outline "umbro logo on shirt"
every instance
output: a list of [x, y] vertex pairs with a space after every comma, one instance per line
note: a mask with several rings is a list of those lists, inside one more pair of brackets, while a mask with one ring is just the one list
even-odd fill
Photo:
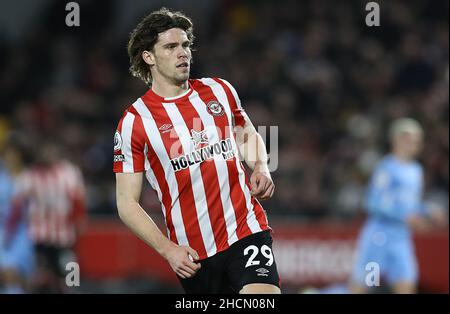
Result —
[[172, 128], [172, 124], [163, 124], [163, 125], [159, 127], [159, 129], [161, 132], [162, 133], [170, 132]]
[[114, 162], [121, 162], [125, 161], [125, 156], [122, 154], [118, 154], [120, 155], [114, 155]]

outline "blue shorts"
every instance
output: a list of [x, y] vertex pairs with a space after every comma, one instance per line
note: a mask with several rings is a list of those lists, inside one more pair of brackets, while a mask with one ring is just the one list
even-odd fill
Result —
[[6, 247], [0, 248], [0, 269], [12, 269], [17, 271], [21, 275], [26, 278], [32, 275], [35, 269], [35, 261], [34, 246], [31, 240], [28, 235], [27, 228], [24, 226], [20, 226], [17, 230], [13, 237], [11, 243]]
[[366, 269], [367, 264], [375, 261], [379, 266], [380, 278], [384, 279], [389, 286], [399, 282], [407, 282], [416, 283], [418, 279], [418, 269], [413, 242], [410, 236], [406, 236], [403, 232], [397, 233], [391, 226], [387, 227], [368, 223], [364, 227], [359, 237], [355, 259], [356, 258], [352, 274], [352, 278], [353, 282], [362, 286], [367, 286], [366, 279], [368, 275], [372, 275], [374, 269], [372, 264]]

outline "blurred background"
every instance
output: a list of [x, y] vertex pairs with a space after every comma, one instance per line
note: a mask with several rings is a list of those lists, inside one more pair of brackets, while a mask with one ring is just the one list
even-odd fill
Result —
[[[190, 1], [147, 1], [143, 0], [77, 1], [80, 7], [80, 27], [66, 27], [66, 1], [32, 0], [2, 1], [0, 13], [0, 150], [7, 151], [10, 146], [17, 146], [22, 156], [24, 169], [35, 167], [47, 157], [47, 164], [63, 158], [77, 175], [77, 194], [83, 225], [76, 241], [70, 245], [80, 266], [81, 284], [63, 291], [69, 293], [164, 293], [181, 292], [181, 288], [166, 262], [131, 233], [118, 218], [115, 202], [115, 178], [112, 172], [113, 135], [123, 111], [147, 90], [145, 84], [130, 75], [126, 46], [129, 33], [143, 16], [162, 6], [182, 11], [193, 19], [196, 41], [191, 77], [222, 77], [236, 87], [245, 108], [255, 126], [278, 126], [278, 168], [272, 175], [277, 188], [274, 197], [263, 203], [275, 233], [275, 253], [284, 291], [293, 293], [345, 283], [350, 272], [357, 233], [365, 216], [362, 204], [368, 178], [377, 162], [389, 149], [386, 130], [392, 119], [407, 116], [417, 119], [425, 129], [426, 142], [420, 160], [425, 169], [425, 199], [438, 203], [448, 210], [449, 138], [448, 108], [449, 98], [448, 1], [379, 1], [381, 27], [368, 27], [365, 23], [367, 1], [240, 1], [222, 0]], [[421, 276], [419, 292], [448, 292], [448, 228], [417, 235], [415, 239]], [[143, 207], [162, 226], [163, 221], [157, 196], [146, 182], [142, 196]], [[55, 155], [48, 157], [49, 145], [53, 145]]]

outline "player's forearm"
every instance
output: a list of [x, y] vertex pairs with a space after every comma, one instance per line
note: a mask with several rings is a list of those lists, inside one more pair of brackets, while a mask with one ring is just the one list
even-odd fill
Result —
[[265, 144], [262, 138], [253, 127], [247, 128], [239, 147], [241, 154], [249, 168], [253, 170], [256, 168], [260, 169], [261, 171], [265, 171], [269, 172], [268, 165], [268, 157]]
[[146, 243], [158, 252], [162, 256], [166, 259], [168, 252], [175, 244], [169, 240], [166, 236], [164, 236], [156, 224], [146, 212], [142, 208], [137, 202], [131, 202], [130, 203], [118, 205], [118, 212], [121, 219], [132, 231], [134, 233]]

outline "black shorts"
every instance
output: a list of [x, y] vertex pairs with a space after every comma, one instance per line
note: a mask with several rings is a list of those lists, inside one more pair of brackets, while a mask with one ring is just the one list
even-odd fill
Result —
[[269, 229], [246, 237], [232, 244], [227, 250], [218, 253], [213, 256], [200, 261], [201, 267], [195, 275], [191, 278], [183, 279], [178, 276], [182, 286], [186, 293], [191, 294], [197, 294], [238, 293], [246, 284], [257, 283], [271, 284], [280, 287], [280, 283], [274, 256], [272, 250], [272, 239]]
[[37, 261], [37, 266], [42, 269], [46, 271], [51, 273], [57, 277], [62, 278], [67, 274], [65, 267], [68, 262], [76, 261], [76, 257], [71, 248], [66, 248], [57, 246], [42, 244], [36, 244], [35, 249]]

